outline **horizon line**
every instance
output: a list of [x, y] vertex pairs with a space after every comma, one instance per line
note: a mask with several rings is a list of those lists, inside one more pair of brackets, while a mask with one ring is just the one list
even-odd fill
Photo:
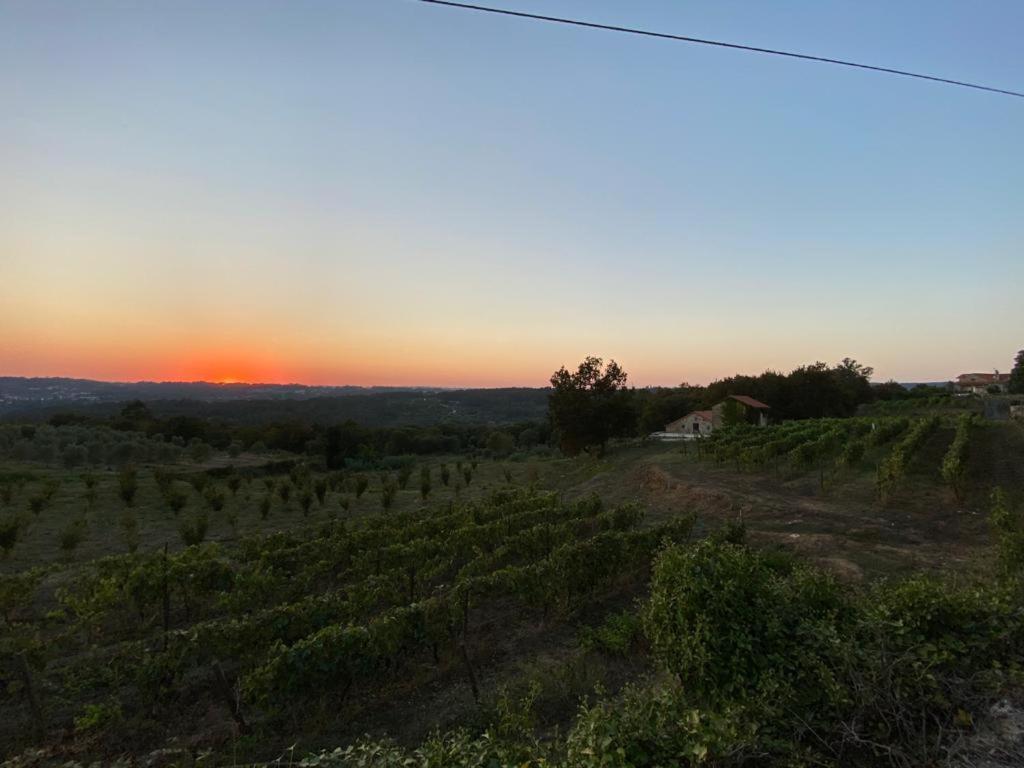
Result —
[[[451, 391], [468, 390], [533, 389], [549, 389], [551, 384], [530, 386], [513, 384], [492, 386], [411, 384], [311, 384], [299, 382], [243, 381], [239, 380], [221, 381], [202, 379], [187, 380], [123, 379], [103, 379], [66, 375], [32, 376], [0, 374], [0, 379], [45, 380], [55, 380], [60, 379], [118, 386], [145, 385], [204, 385], [220, 387], [299, 387], [309, 389], [374, 389]], [[711, 380], [708, 384], [692, 384], [688, 383], [632, 385], [633, 389], [672, 389], [688, 386], [706, 387], [715, 381], [734, 376], [757, 376], [762, 374], [750, 374], [737, 373]], [[899, 380], [891, 378], [884, 380], [868, 379], [871, 385], [893, 382], [903, 385], [912, 384], [951, 384], [955, 379], [935, 380]], [[763, 373], [771, 372], [775, 369], [766, 369]]]

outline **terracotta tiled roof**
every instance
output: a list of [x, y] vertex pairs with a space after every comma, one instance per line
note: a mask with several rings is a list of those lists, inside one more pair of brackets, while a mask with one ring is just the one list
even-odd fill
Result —
[[969, 373], [959, 375], [956, 380], [960, 383], [966, 383], [970, 382], [977, 383], [990, 383], [1005, 382], [1009, 380], [1009, 374], [983, 373]]
[[731, 395], [728, 397], [755, 409], [769, 409], [770, 406], [746, 395]]
[[708, 410], [704, 410], [700, 411], [694, 411], [687, 415], [687, 417], [691, 415], [701, 419], [710, 421], [713, 417], [712, 411]]

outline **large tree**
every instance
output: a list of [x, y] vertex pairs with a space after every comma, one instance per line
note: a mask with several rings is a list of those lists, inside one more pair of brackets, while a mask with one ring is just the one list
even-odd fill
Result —
[[1020, 350], [1017, 354], [1015, 359], [1015, 363], [1011, 372], [1008, 387], [1008, 391], [1013, 394], [1024, 394], [1024, 350]]
[[601, 358], [587, 357], [573, 373], [562, 367], [551, 376], [552, 391], [549, 397], [549, 415], [562, 451], [568, 455], [576, 455], [583, 451], [595, 450], [601, 454], [610, 438], [633, 434], [636, 418], [631, 392], [627, 387], [627, 374], [613, 359], [605, 367]]

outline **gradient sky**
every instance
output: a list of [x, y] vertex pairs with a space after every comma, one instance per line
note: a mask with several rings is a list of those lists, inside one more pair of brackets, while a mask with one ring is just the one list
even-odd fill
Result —
[[[619, 359], [637, 385], [670, 384], [851, 356], [875, 367], [878, 379], [943, 380], [967, 370], [1008, 369], [1024, 335], [1024, 100], [835, 67], [456, 11], [403, 0], [92, 2], [0, 1], [0, 375], [76, 375], [104, 379], [229, 379], [343, 384], [542, 385], [553, 369], [591, 354]], [[1024, 88], [1024, 3], [947, 1], [493, 0], [492, 5], [852, 59], [1020, 90]]]

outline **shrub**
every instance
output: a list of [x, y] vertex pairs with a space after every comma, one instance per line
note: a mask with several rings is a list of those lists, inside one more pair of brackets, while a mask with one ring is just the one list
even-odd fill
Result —
[[654, 686], [630, 686], [615, 700], [602, 700], [593, 705], [583, 704], [567, 740], [567, 765], [573, 768], [638, 768], [642, 766], [694, 766], [706, 763], [709, 757], [731, 756], [735, 765], [743, 764], [743, 752], [753, 752], [754, 726], [744, 722], [737, 708], [711, 712], [697, 708], [688, 700], [679, 683]]
[[303, 490], [299, 497], [299, 502], [302, 513], [304, 517], [308, 516], [312, 505], [313, 495], [308, 488]]
[[206, 488], [203, 495], [206, 502], [212, 511], [219, 512], [224, 508], [226, 503], [226, 496], [222, 489], [212, 485]]
[[594, 627], [584, 627], [581, 632], [580, 641], [582, 647], [587, 650], [596, 650], [610, 655], [625, 656], [631, 651], [636, 641], [642, 634], [642, 623], [639, 616], [635, 612], [625, 611], [619, 613], [610, 614], [601, 625]]
[[130, 553], [134, 553], [138, 547], [138, 523], [137, 518], [134, 512], [131, 508], [126, 508], [122, 514], [120, 522], [125, 538], [126, 545]]
[[178, 489], [170, 488], [165, 495], [165, 499], [172, 513], [176, 515], [187, 506], [188, 500], [186, 493]]
[[71, 521], [61, 532], [59, 538], [60, 548], [65, 555], [70, 556], [84, 538], [86, 529], [86, 523], [84, 518], [78, 517]]
[[34, 515], [38, 516], [47, 505], [47, 500], [45, 496], [41, 495], [33, 495], [28, 501], [30, 510]]
[[134, 467], [128, 466], [122, 469], [118, 474], [119, 494], [125, 505], [129, 507], [133, 506], [138, 487], [138, 479], [137, 472]]
[[1024, 570], [1024, 525], [1019, 514], [1014, 512], [1011, 508], [1008, 496], [1002, 488], [996, 486], [991, 493], [991, 504], [989, 521], [996, 547], [999, 566], [1003, 574], [1013, 574]]
[[97, 704], [86, 704], [81, 715], [74, 718], [74, 728], [76, 733], [86, 733], [103, 730], [119, 723], [123, 717], [122, 709], [120, 703], [114, 701]]
[[384, 510], [389, 510], [393, 504], [398, 492], [398, 485], [394, 480], [390, 479], [383, 484], [381, 492], [381, 503]]
[[426, 501], [430, 494], [432, 489], [432, 484], [430, 471], [429, 467], [425, 466], [421, 468], [420, 475], [420, 492], [422, 500]]
[[183, 543], [187, 546], [193, 546], [202, 543], [205, 539], [208, 528], [208, 519], [205, 511], [198, 511], [187, 519], [182, 520], [179, 526], [179, 533]]
[[2, 549], [4, 558], [8, 557], [16, 544], [18, 539], [21, 527], [21, 522], [16, 516], [8, 516], [0, 520], [0, 549]]
[[356, 476], [355, 481], [355, 495], [358, 501], [368, 488], [369, 484], [368, 478], [365, 475], [361, 474]]

